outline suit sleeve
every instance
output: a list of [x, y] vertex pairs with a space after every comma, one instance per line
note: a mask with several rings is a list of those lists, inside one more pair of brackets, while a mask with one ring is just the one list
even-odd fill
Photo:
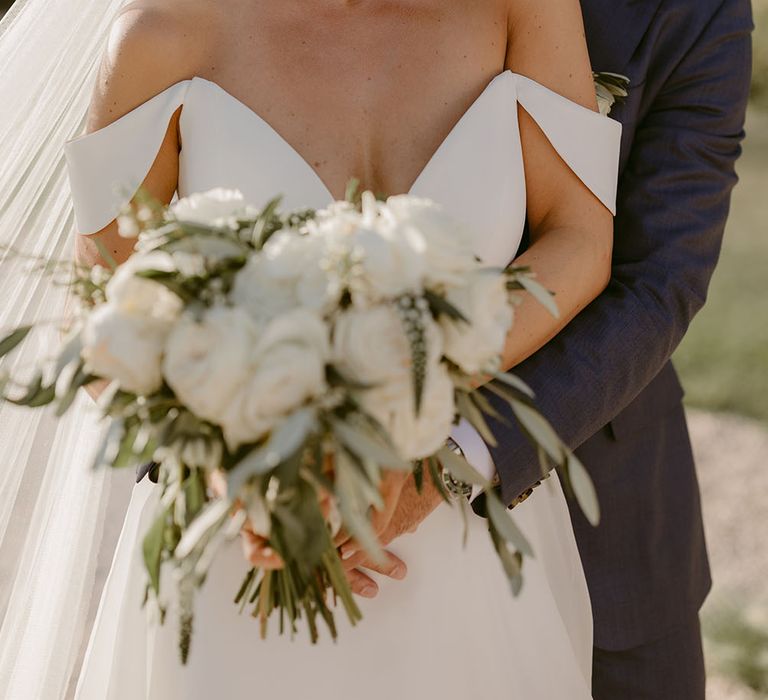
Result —
[[[637, 128], [631, 151], [619, 185], [612, 278], [606, 291], [581, 313], [554, 340], [513, 370], [536, 391], [537, 405], [568, 445], [575, 449], [627, 406], [666, 364], [706, 297], [708, 285], [718, 258], [732, 190], [737, 180], [733, 166], [739, 155], [751, 74], [751, 11], [747, 0], [724, 0], [693, 45], [663, 83]], [[499, 445], [490, 449], [501, 483], [502, 496], [507, 504], [542, 476], [535, 451], [518, 429], [496, 423], [493, 427]], [[508, 414], [509, 410], [487, 392], [499, 411]]]

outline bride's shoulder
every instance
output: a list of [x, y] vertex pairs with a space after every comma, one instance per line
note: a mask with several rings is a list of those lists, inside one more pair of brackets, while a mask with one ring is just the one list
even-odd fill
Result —
[[129, 112], [173, 84], [194, 76], [204, 56], [206, 48], [206, 29], [216, 19], [210, 0], [138, 0], [126, 4], [120, 11], [110, 28], [108, 40], [101, 62], [89, 110], [87, 131], [97, 130]]
[[506, 0], [508, 17], [508, 41], [506, 67], [538, 82], [560, 94], [591, 109], [596, 109], [595, 93], [580, 4], [579, 0]]

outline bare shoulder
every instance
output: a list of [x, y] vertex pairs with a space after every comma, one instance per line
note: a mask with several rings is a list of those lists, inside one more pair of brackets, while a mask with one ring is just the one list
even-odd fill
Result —
[[132, 110], [172, 85], [195, 75], [207, 49], [205, 27], [210, 27], [216, 16], [212, 2], [201, 0], [134, 0], [122, 8], [111, 27], [105, 51], [102, 58], [88, 116], [88, 131], [98, 129]]
[[596, 109], [596, 100], [580, 5], [579, 0], [508, 0], [509, 7], [508, 11], [509, 23], [506, 67], [538, 82], [566, 97], [591, 109]]

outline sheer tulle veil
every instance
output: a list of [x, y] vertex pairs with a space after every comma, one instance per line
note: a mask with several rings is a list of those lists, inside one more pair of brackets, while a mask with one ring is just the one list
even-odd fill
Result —
[[[27, 410], [0, 402], [0, 697], [57, 700], [71, 695], [100, 589], [97, 583], [108, 566], [120, 523], [120, 509], [130, 492], [131, 473], [91, 472], [91, 458], [103, 432], [93, 403], [83, 394], [61, 422], [54, 420], [51, 412]], [[18, 0], [0, 22], [0, 244], [0, 336], [20, 323], [61, 318], [65, 305], [64, 290], [23, 258], [8, 253], [7, 246], [28, 254], [68, 259], [76, 232], [63, 155], [63, 142], [81, 132], [111, 23], [127, 0]], [[26, 367], [49, 355], [60, 341], [58, 327], [50, 323], [7, 357], [2, 367], [23, 376]]]

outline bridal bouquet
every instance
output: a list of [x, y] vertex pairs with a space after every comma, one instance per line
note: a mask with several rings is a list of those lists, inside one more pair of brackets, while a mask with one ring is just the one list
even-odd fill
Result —
[[[361, 618], [332, 539], [341, 526], [375, 558], [383, 555], [370, 521], [371, 510], [382, 506], [379, 485], [386, 470], [412, 471], [419, 487], [427, 477], [444, 493], [440, 467], [457, 479], [486, 489], [489, 534], [515, 592], [520, 587], [522, 558], [531, 548], [488, 482], [445, 444], [454, 421], [464, 416], [491, 445], [495, 441], [484, 416], [498, 416], [484, 394], [473, 389], [480, 383], [509, 403], [521, 427], [538, 446], [542, 461], [554, 461], [590, 519], [597, 519], [596, 497], [583, 467], [534, 407], [530, 390], [514, 375], [500, 371], [500, 359], [519, 295], [527, 290], [556, 314], [551, 298], [526, 269], [486, 267], [472, 254], [471, 235], [431, 201], [403, 195], [378, 202], [369, 191], [318, 211], [280, 212], [278, 199], [256, 210], [236, 191], [216, 190], [187, 197], [166, 208], [144, 196], [118, 219], [121, 235], [136, 237], [135, 253], [120, 267], [76, 269], [68, 287], [81, 302], [59, 355], [18, 393], [10, 376], [0, 381], [4, 399], [34, 408], [54, 403], [58, 416], [66, 411], [80, 388], [100, 380], [109, 382], [97, 403], [110, 425], [94, 466], [132, 467], [154, 460], [161, 494], [155, 517], [143, 540], [148, 595], [161, 606], [161, 568], [170, 567], [179, 588], [181, 660], [186, 660], [192, 631], [194, 591], [203, 584], [218, 547], [238, 534], [246, 520], [284, 560], [281, 570], [248, 570], [234, 599], [261, 620], [262, 634], [272, 613], [293, 633], [304, 617], [314, 642], [320, 617], [335, 638], [334, 605], [338, 600], [353, 624]], [[0, 339], [0, 357], [17, 347], [33, 328], [23, 326]], [[225, 495], [210, 488], [214, 476], [227, 485]]]

